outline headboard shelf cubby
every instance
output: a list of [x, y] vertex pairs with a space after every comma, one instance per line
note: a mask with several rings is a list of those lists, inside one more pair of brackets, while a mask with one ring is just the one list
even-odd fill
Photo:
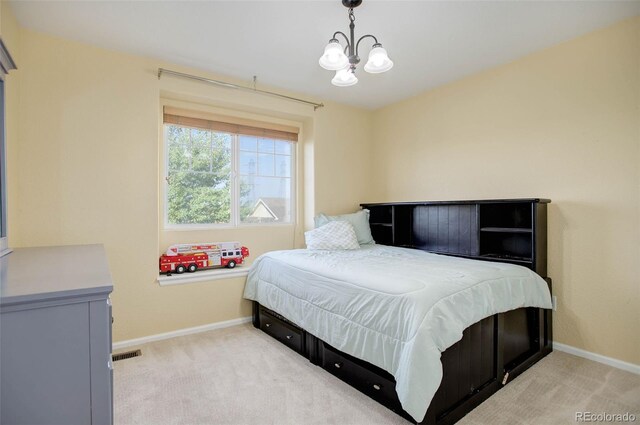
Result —
[[539, 198], [521, 199], [404, 202], [398, 203], [366, 203], [361, 206], [370, 210], [370, 226], [375, 241], [380, 244], [420, 249], [430, 252], [476, 259], [511, 263], [525, 266], [535, 271], [542, 277], [546, 277], [547, 271], [546, 247], [547, 243], [547, 205], [551, 200]]

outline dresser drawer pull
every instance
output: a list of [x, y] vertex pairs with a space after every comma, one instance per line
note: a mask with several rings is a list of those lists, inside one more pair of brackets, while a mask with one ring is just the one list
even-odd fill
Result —
[[289, 340], [291, 340], [293, 336], [291, 335], [286, 335], [286, 339]]
[[377, 384], [373, 384], [373, 388], [378, 391], [379, 390], [381, 389], [381, 386]]
[[338, 362], [337, 362], [335, 363], [334, 364], [335, 368], [340, 369], [342, 367], [342, 363]]
[[267, 328], [271, 326], [271, 324], [270, 323], [266, 323], [265, 326], [266, 328], [267, 326]]

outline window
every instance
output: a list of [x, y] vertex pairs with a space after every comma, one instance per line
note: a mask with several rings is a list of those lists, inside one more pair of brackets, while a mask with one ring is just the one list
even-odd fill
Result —
[[217, 116], [202, 118], [204, 114], [165, 107], [164, 120], [165, 150], [165, 226], [170, 227], [182, 227], [249, 224], [254, 223], [292, 223], [294, 219], [295, 142], [298, 138], [296, 132], [261, 127], [269, 124], [252, 122], [239, 124], [232, 118]]
[[292, 186], [292, 142], [240, 135], [239, 140], [240, 215], [240, 221], [246, 223], [257, 223], [281, 221], [286, 222], [292, 222], [291, 192]]
[[11, 70], [16, 69], [16, 65], [12, 58], [3, 41], [0, 38], [0, 257], [12, 251], [8, 248], [7, 235], [7, 208], [6, 185], [6, 152], [5, 139], [6, 135], [5, 130], [5, 75]]

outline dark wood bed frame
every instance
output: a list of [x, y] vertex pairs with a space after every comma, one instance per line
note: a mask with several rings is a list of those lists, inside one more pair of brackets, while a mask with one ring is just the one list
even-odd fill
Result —
[[[370, 211], [370, 222], [373, 238], [380, 244], [407, 247], [448, 255], [517, 264], [530, 268], [546, 279], [551, 291], [551, 281], [546, 275], [546, 242], [547, 204], [551, 201], [544, 199], [509, 199], [503, 200], [418, 202], [406, 203], [361, 204]], [[465, 330], [462, 339], [442, 353], [443, 377], [441, 384], [420, 424], [430, 425], [453, 424], [513, 379], [552, 351], [552, 322], [551, 311], [537, 308], [520, 308], [483, 319]], [[255, 302], [253, 306], [253, 325], [288, 346], [337, 377], [410, 421], [415, 422], [401, 407], [395, 389], [395, 380], [391, 374], [369, 363], [339, 351], [282, 316]]]

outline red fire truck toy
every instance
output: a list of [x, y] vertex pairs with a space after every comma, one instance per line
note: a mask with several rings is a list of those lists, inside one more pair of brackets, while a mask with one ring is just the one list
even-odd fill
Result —
[[200, 269], [219, 267], [235, 268], [237, 264], [242, 264], [245, 257], [249, 256], [249, 250], [238, 242], [222, 242], [220, 243], [186, 244], [171, 245], [167, 250], [160, 258], [159, 263], [160, 272], [169, 274], [174, 273], [180, 274], [186, 272], [194, 272]]

